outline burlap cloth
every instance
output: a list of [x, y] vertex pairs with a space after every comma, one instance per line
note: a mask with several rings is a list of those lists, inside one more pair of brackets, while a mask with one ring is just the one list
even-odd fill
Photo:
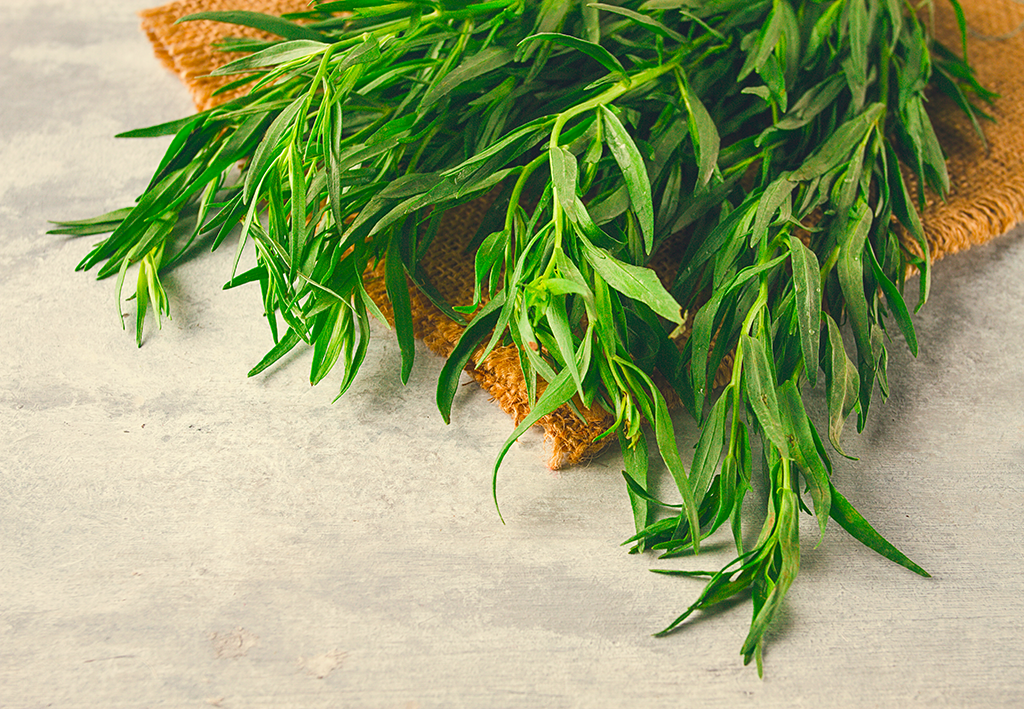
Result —
[[[967, 118], [944, 96], [935, 97], [928, 108], [941, 143], [949, 154], [948, 168], [953, 188], [945, 203], [931, 194], [921, 216], [934, 260], [1002, 235], [1024, 219], [1024, 74], [1016, 63], [1024, 59], [1024, 7], [1011, 0], [962, 0], [970, 28], [969, 57], [983, 85], [1001, 95], [990, 111], [997, 123], [983, 122], [989, 149], [980, 142]], [[233, 58], [211, 46], [226, 35], [260, 37], [260, 32], [216, 22], [173, 23], [182, 16], [200, 11], [242, 9], [278, 14], [308, 9], [308, 0], [179, 0], [141, 13], [142, 25], [159, 59], [183, 80], [199, 110], [225, 99], [211, 94], [228, 79], [207, 76], [212, 69]], [[424, 269], [441, 294], [455, 305], [473, 301], [473, 256], [463, 250], [484, 211], [478, 202], [448, 213], [438, 238], [423, 262]], [[599, 410], [588, 412], [585, 423], [565, 407], [539, 420], [551, 447], [550, 468], [576, 463], [596, 453], [603, 445], [592, 440], [613, 421], [609, 413]], [[515, 348], [509, 346], [496, 349], [486, 361], [469, 366], [466, 370], [518, 424], [530, 410]], [[435, 308], [429, 300], [413, 289], [412, 302], [416, 336], [433, 352], [448, 357], [463, 329]], [[960, 46], [954, 16], [942, 0], [937, 0], [936, 35], [951, 47]], [[368, 274], [367, 290], [387, 316], [391, 316], [381, 269]]]

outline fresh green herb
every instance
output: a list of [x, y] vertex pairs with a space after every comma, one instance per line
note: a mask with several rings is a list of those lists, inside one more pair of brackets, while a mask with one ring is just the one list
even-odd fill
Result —
[[[340, 366], [344, 392], [366, 354], [370, 315], [381, 316], [363, 288], [363, 273], [382, 260], [406, 381], [414, 361], [409, 279], [456, 319], [479, 308], [440, 377], [436, 401], [447, 421], [461, 370], [481, 346], [485, 357], [500, 341], [516, 344], [533, 409], [501, 449], [494, 474], [510, 444], [541, 416], [562, 405], [605, 408], [624, 451], [626, 483], [637, 526], [634, 550], [656, 550], [666, 557], [698, 552], [702, 541], [728, 522], [739, 556], [711, 577], [699, 598], [662, 632], [673, 631], [691, 614], [749, 590], [755, 612], [741, 655], [760, 666], [764, 635], [800, 566], [800, 510], [812, 513], [822, 534], [830, 517], [870, 548], [924, 576], [925, 572], [878, 535], [833, 486], [828, 452], [803, 404], [801, 389], [825, 377], [828, 437], [837, 452], [844, 423], [855, 410], [862, 429], [876, 388], [886, 395], [886, 344], [896, 327], [914, 353], [918, 344], [902, 288], [909, 269], [921, 272], [921, 307], [930, 278], [928, 249], [914, 205], [928, 187], [942, 194], [949, 184], [942, 152], [925, 109], [928, 85], [948, 93], [976, 124], [986, 115], [973, 103], [993, 98], [976, 81], [963, 53], [936, 45], [923, 18], [932, 4], [873, 0], [631, 0], [615, 5], [541, 0], [371, 2], [338, 0], [283, 19], [236, 11], [195, 16], [270, 30], [281, 41], [226, 43], [252, 52], [216, 73], [241, 75], [251, 92], [195, 116], [130, 134], [175, 136], [150, 185], [133, 208], [58, 227], [57, 233], [109, 233], [79, 265], [123, 282], [130, 266], [138, 265], [137, 330], [141, 339], [146, 311], [169, 312], [159, 276], [208, 232], [216, 248], [233, 228], [241, 231], [236, 267], [247, 244], [255, 249], [256, 267], [230, 276], [228, 287], [258, 282], [275, 345], [252, 373], [266, 369], [301, 342], [313, 346], [312, 382]], [[444, 212], [493, 191], [498, 195], [487, 230], [474, 237], [475, 303], [443, 303], [419, 266]], [[743, 549], [740, 510], [755, 473], [767, 480], [767, 508], [760, 535], [751, 549]], [[684, 462], [668, 414], [666, 381], [702, 428], [692, 459]], [[648, 491], [650, 435], [678, 490], [678, 503], [662, 503]], [[647, 264], [669, 241], [681, 256], [667, 288]], [[197, 225], [179, 247], [184, 213], [196, 213]], [[910, 169], [920, 187], [912, 196], [900, 167]], [[724, 389], [713, 396], [712, 383], [720, 370], [728, 374]], [[856, 359], [849, 359], [842, 324], [848, 324]], [[684, 313], [694, 313], [692, 332], [682, 339]]]

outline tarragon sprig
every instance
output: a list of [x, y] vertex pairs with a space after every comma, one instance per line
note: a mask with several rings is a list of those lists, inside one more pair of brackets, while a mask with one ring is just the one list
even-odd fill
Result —
[[[439, 378], [437, 402], [447, 422], [462, 367], [508, 341], [517, 347], [531, 410], [499, 452], [494, 477], [510, 444], [542, 417], [560, 407], [606, 411], [614, 422], [602, 435], [620, 439], [637, 532], [629, 543], [670, 556], [699, 552], [700, 542], [728, 522], [739, 556], [710, 578], [699, 599], [663, 632], [670, 632], [691, 614], [750, 589], [755, 615], [741, 654], [760, 663], [764, 634], [799, 569], [799, 512], [812, 512], [822, 534], [830, 517], [873, 549], [921, 574], [925, 572], [876, 533], [832, 485], [830, 456], [803, 405], [801, 389], [824, 376], [828, 405], [827, 437], [838, 452], [844, 421], [855, 410], [862, 429], [876, 385], [886, 395], [886, 344], [893, 323], [915, 353], [916, 335], [901, 289], [909, 268], [921, 272], [923, 305], [930, 276], [928, 249], [903, 169], [916, 177], [918, 203], [926, 186], [942, 193], [949, 187], [943, 156], [924, 107], [930, 84], [950, 95], [975, 123], [986, 116], [972, 101], [991, 99], [967, 66], [965, 41], [957, 53], [935, 44], [917, 6], [892, 0], [654, 0], [616, 4], [513, 0], [478, 3], [420, 0], [384, 4], [339, 0], [282, 19], [241, 11], [192, 16], [257, 27], [282, 39], [225, 41], [225, 48], [250, 52], [216, 72], [241, 77], [226, 89], [249, 85], [248, 93], [200, 114], [128, 135], [174, 135], [170, 148], [136, 206], [90, 220], [63, 223], [56, 232], [82, 234], [110, 233], [80, 264], [117, 277], [119, 293], [130, 266], [138, 265], [136, 333], [140, 343], [147, 306], [168, 313], [160, 275], [207, 233], [216, 249], [234, 229], [242, 233], [228, 288], [258, 282], [275, 345], [251, 373], [262, 372], [301, 342], [313, 346], [312, 383], [341, 368], [340, 394], [349, 387], [367, 350], [370, 316], [383, 317], [364, 288], [365, 273], [381, 263], [407, 381], [414, 353], [409, 281], [466, 328]], [[421, 265], [446, 211], [489, 193], [493, 203], [470, 247], [477, 277], [473, 303], [449, 303], [432, 287]], [[764, 476], [769, 492], [762, 532], [752, 550], [743, 549], [741, 507], [755, 473]], [[674, 395], [700, 424], [700, 439], [689, 462], [678, 449], [668, 406]], [[677, 504], [659, 501], [648, 488], [650, 434], [680, 496]], [[242, 253], [251, 243], [257, 265], [239, 274]], [[852, 332], [856, 362], [846, 354], [843, 324]], [[675, 273], [655, 273], [649, 265], [656, 255]], [[725, 388], [711, 394], [721, 372]]]

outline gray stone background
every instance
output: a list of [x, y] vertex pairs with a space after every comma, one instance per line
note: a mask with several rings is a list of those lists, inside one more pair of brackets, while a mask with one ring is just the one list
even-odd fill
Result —
[[[876, 406], [866, 431], [843, 440], [860, 462], [837, 460], [836, 484], [877, 528], [935, 576], [922, 580], [866, 550], [833, 525], [816, 549], [813, 523], [805, 518], [803, 567], [769, 639], [764, 680], [737, 655], [749, 621], [749, 603], [739, 603], [662, 640], [650, 637], [695, 598], [701, 583], [647, 572], [669, 564], [618, 546], [633, 530], [616, 451], [558, 474], [547, 470], [543, 438], [531, 432], [510, 453], [498, 480], [505, 526], [491, 504], [489, 470], [512, 425], [474, 385], [459, 391], [452, 424], [445, 427], [432, 402], [441, 360], [421, 349], [409, 386], [398, 384], [399, 351], [390, 333], [380, 327], [353, 390], [333, 405], [333, 384], [307, 385], [308, 356], [299, 354], [257, 379], [244, 376], [271, 345], [255, 288], [220, 291], [230, 268], [231, 250], [190, 261], [167, 277], [173, 316], [137, 350], [131, 329], [122, 330], [112, 282], [73, 272], [91, 242], [44, 235], [50, 219], [80, 218], [130, 204], [147, 180], [167, 142], [113, 139], [116, 132], [181, 117], [192, 110], [186, 91], [153, 57], [134, 15], [148, 0], [0, 0], [0, 705], [4, 707], [644, 707], [833, 706], [1014, 707], [1024, 705], [1024, 575], [1024, 368], [1024, 243], [1019, 230], [986, 247], [938, 263], [931, 301], [916, 320], [922, 353], [914, 360], [899, 339], [890, 346], [891, 400]], [[725, 538], [704, 557], [671, 561], [675, 568], [716, 567], [730, 558]], [[696, 440], [693, 427], [680, 419], [684, 446]]]

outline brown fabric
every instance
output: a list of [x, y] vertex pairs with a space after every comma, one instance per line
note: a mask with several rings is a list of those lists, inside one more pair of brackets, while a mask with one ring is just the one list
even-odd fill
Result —
[[[1005, 233], [1024, 218], [1024, 74], [1016, 65], [1024, 55], [1024, 32], [1014, 32], [1024, 21], [1024, 8], [1012, 0], [961, 0], [972, 32], [968, 53], [982, 84], [1002, 95], [994, 108], [988, 110], [999, 122], [983, 124], [989, 149], [978, 139], [968, 119], [945, 97], [935, 97], [929, 110], [941, 143], [948, 152], [952, 190], [945, 203], [931, 194], [921, 215], [934, 260], [979, 244]], [[206, 75], [231, 57], [210, 47], [225, 35], [255, 37], [265, 36], [254, 30], [212, 22], [173, 23], [180, 17], [198, 11], [240, 9], [280, 14], [308, 9], [308, 0], [180, 0], [142, 13], [143, 25], [158, 58], [184, 81], [199, 109], [206, 109], [224, 98], [210, 95], [227, 81]], [[473, 257], [464, 250], [483, 214], [484, 206], [478, 202], [449, 213], [422, 266], [442, 295], [455, 305], [473, 301]], [[600, 451], [607, 441], [594, 444], [593, 439], [613, 421], [604, 410], [587, 411], [585, 423], [565, 407], [539, 421], [552, 448], [549, 466], [555, 469], [582, 461]], [[515, 347], [498, 347], [486, 360], [467, 367], [467, 371], [518, 424], [530, 410]], [[413, 288], [412, 303], [416, 334], [432, 352], [448, 357], [463, 330]], [[954, 15], [940, 0], [937, 5], [935, 34], [949, 47], [960, 46]], [[389, 318], [391, 314], [380, 267], [368, 274], [367, 291]]]
[[[985, 109], [997, 122], [980, 121], [988, 144], [988, 150], [977, 136], [970, 122], [946, 96], [936, 96], [928, 110], [940, 142], [947, 152], [951, 189], [945, 203], [934, 194], [929, 194], [922, 218], [934, 260], [958, 252], [1006, 233], [1024, 218], [1024, 74], [1019, 66], [1024, 57], [1024, 32], [1019, 31], [1024, 20], [1024, 7], [1013, 0], [965, 0], [963, 4], [969, 29], [968, 56], [982, 85], [1000, 94], [994, 105]], [[942, 12], [937, 13], [935, 34], [946, 46], [955, 49], [961, 44], [953, 13], [940, 1]]]
[[271, 14], [279, 14], [309, 10], [308, 0], [177, 0], [168, 4], [140, 12], [142, 28], [153, 46], [156, 57], [182, 80], [199, 110], [205, 110], [230, 97], [226, 95], [212, 96], [215, 91], [237, 77], [210, 77], [208, 73], [235, 57], [217, 49], [212, 45], [226, 36], [271, 39], [271, 35], [254, 30], [212, 21], [193, 21], [175, 24], [181, 18], [191, 14], [209, 11], [246, 10]]

